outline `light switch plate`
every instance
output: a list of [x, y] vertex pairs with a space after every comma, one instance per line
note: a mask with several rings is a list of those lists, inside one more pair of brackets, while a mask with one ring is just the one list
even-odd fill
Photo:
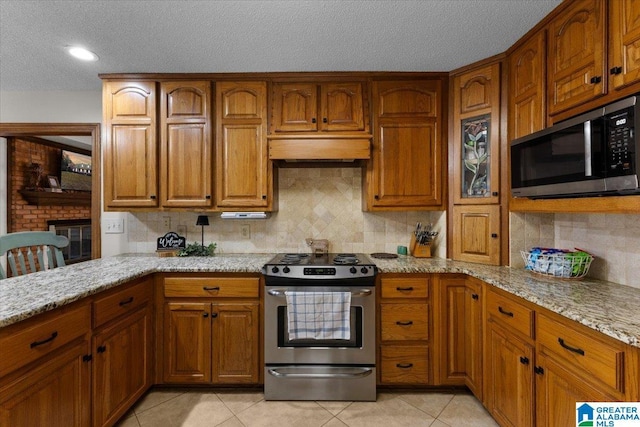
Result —
[[120, 234], [124, 233], [124, 218], [117, 218], [115, 219], [104, 219], [103, 224], [104, 229], [106, 234]]

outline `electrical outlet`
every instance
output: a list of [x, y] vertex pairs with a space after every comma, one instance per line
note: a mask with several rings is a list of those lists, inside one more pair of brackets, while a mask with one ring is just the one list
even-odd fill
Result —
[[167, 229], [170, 229], [171, 227], [171, 217], [169, 216], [163, 216], [163, 227]]
[[124, 218], [117, 218], [115, 219], [103, 219], [103, 226], [106, 234], [120, 234], [124, 233]]
[[244, 239], [249, 239], [251, 238], [251, 234], [250, 225], [248, 224], [244, 224], [240, 226], [241, 233], [241, 237]]

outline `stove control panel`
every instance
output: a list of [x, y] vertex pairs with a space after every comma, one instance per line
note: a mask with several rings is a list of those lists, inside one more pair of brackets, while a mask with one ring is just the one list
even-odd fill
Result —
[[377, 273], [376, 269], [374, 265], [328, 266], [288, 265], [266, 265], [262, 271], [266, 276], [273, 277], [295, 279], [310, 279], [335, 280], [349, 278], [355, 278], [374, 277]]

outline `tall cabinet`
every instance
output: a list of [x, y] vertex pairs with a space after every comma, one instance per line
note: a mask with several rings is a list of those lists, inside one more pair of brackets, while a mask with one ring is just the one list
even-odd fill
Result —
[[501, 264], [501, 254], [502, 242], [507, 243], [501, 232], [500, 153], [501, 132], [500, 127], [500, 78], [501, 62], [495, 61], [453, 75], [451, 95], [453, 112], [451, 121], [450, 160], [452, 175], [450, 179], [451, 211], [450, 243], [452, 259], [475, 262], [497, 265]]

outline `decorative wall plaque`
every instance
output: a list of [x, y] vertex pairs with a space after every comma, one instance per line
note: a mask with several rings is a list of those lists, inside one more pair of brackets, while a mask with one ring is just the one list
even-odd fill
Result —
[[157, 250], [171, 250], [184, 249], [186, 246], [186, 241], [185, 237], [180, 236], [174, 232], [167, 232], [164, 236], [157, 238]]

